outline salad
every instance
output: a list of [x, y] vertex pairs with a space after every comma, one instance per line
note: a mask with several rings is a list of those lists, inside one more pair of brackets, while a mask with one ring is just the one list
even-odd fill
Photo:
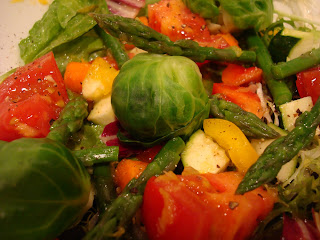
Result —
[[253, 0], [129, 0], [53, 0], [44, 14], [31, 28], [27, 37], [22, 39], [17, 46], [23, 64], [0, 76], [0, 239], [40, 240], [45, 239], [167, 239], [320, 239], [320, 164], [319, 126], [320, 119], [320, 31], [314, 1], [301, 1]]

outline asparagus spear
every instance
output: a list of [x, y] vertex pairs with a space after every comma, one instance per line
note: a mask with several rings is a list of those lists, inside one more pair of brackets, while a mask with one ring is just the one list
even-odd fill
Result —
[[120, 69], [125, 62], [129, 60], [129, 56], [128, 55], [124, 49], [123, 45], [119, 42], [120, 41], [107, 33], [102, 29], [98, 26], [96, 26], [95, 29], [96, 31], [102, 39], [105, 44], [109, 50], [110, 50], [112, 55], [116, 61], [119, 68]]
[[210, 114], [217, 118], [225, 119], [230, 121], [237, 125], [243, 132], [247, 137], [260, 138], [274, 138], [279, 137], [279, 133], [278, 133], [273, 129], [266, 124], [259, 118], [254, 114], [246, 111], [237, 105], [231, 102], [229, 102], [219, 97], [219, 94], [217, 94], [212, 96], [210, 100]]
[[100, 218], [102, 217], [103, 213], [107, 210], [107, 206], [116, 198], [116, 193], [115, 189], [112, 175], [111, 166], [109, 165], [96, 165], [93, 170], [93, 175], [92, 179], [96, 190], [96, 196], [95, 198], [97, 202], [97, 206]]
[[271, 70], [274, 77], [274, 78], [278, 79], [282, 79], [289, 76], [293, 75], [302, 71], [308, 69], [317, 65], [320, 64], [320, 48], [318, 48], [301, 55], [301, 56], [291, 60], [287, 62], [282, 62], [278, 64], [272, 66]]
[[250, 167], [244, 178], [237, 188], [236, 193], [241, 194], [254, 189], [273, 180], [277, 175], [283, 165], [297, 155], [299, 151], [308, 145], [312, 140], [315, 134], [316, 127], [320, 124], [320, 100], [319, 98], [310, 112], [304, 112], [296, 121], [296, 127], [285, 136], [281, 137], [270, 144], [266, 149], [262, 155], [258, 158], [257, 162]]
[[90, 15], [96, 20], [99, 26], [113, 36], [124, 42], [132, 43], [137, 47], [151, 53], [185, 56], [197, 61], [212, 60], [233, 62], [237, 61], [248, 62], [254, 62], [256, 58], [254, 51], [243, 51], [237, 47], [232, 47], [225, 49], [217, 49], [209, 47], [201, 47], [195, 42], [191, 40], [181, 40], [173, 42], [166, 36], [158, 32], [136, 20], [115, 15], [109, 14], [99, 14], [91, 13]]
[[87, 109], [88, 105], [85, 99], [80, 95], [76, 94], [72, 94], [69, 92], [71, 100], [67, 104], [65, 108], [62, 111], [59, 118], [52, 125], [49, 133], [46, 137], [51, 139], [65, 144], [68, 140], [71, 134], [79, 130], [83, 125], [83, 121], [88, 115], [88, 111]]
[[269, 53], [267, 49], [262, 40], [256, 33], [250, 33], [247, 39], [248, 46], [257, 53], [257, 64], [263, 71], [263, 76], [266, 83], [270, 91], [276, 106], [278, 106], [287, 102], [291, 101], [292, 97], [292, 94], [289, 88], [283, 80], [275, 80], [271, 71], [271, 69], [273, 62]]
[[114, 200], [103, 215], [101, 219], [94, 229], [85, 236], [84, 240], [95, 239], [106, 239], [111, 238], [116, 231], [124, 228], [124, 226], [134, 215], [142, 203], [144, 189], [148, 180], [153, 176], [162, 174], [165, 171], [173, 170], [180, 159], [180, 154], [184, 148], [185, 144], [183, 140], [179, 137], [170, 140], [161, 150], [155, 158], [152, 163], [150, 163], [138, 179], [131, 180], [118, 198]]
[[80, 161], [81, 160], [85, 167], [86, 166], [91, 166], [95, 164], [102, 163], [104, 163], [118, 160], [119, 148], [118, 146], [102, 146], [104, 147], [92, 148], [77, 150], [73, 150], [73, 155], [77, 157]]

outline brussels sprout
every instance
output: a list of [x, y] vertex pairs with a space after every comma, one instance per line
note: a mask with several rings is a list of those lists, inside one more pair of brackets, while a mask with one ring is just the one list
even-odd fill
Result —
[[90, 177], [87, 171], [65, 146], [47, 138], [39, 139], [23, 138], [7, 143], [0, 140], [0, 238], [8, 240], [12, 239], [27, 240], [34, 240], [53, 239], [73, 224], [80, 220], [82, 216], [90, 206], [90, 196], [91, 188]]
[[273, 4], [272, 0], [218, 0], [220, 4], [225, 30], [228, 31], [244, 30], [246, 29], [253, 28], [257, 31], [264, 29], [272, 23], [273, 17]]
[[207, 94], [203, 86], [200, 72], [196, 64], [191, 60], [184, 57], [142, 53], [125, 63], [121, 69], [113, 84], [112, 95], [112, 105], [116, 116], [120, 122], [121, 126], [134, 138], [142, 142], [150, 142], [159, 139], [164, 140], [174, 136], [189, 136], [202, 125], [202, 121], [209, 116], [209, 103]]

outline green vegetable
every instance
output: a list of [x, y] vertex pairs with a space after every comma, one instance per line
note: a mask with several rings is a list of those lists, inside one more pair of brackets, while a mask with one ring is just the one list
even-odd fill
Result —
[[277, 64], [272, 66], [271, 69], [273, 76], [277, 79], [281, 79], [295, 74], [320, 64], [320, 48], [317, 48], [305, 53], [299, 57], [298, 57], [286, 62], [281, 62]]
[[96, 190], [95, 202], [96, 200], [100, 219], [105, 211], [106, 211], [108, 206], [117, 196], [115, 189], [115, 185], [113, 181], [112, 171], [110, 165], [95, 165], [93, 171], [93, 175], [92, 179]]
[[72, 0], [68, 1], [56, 0], [51, 3], [47, 12], [43, 16], [41, 20], [37, 21], [29, 32], [29, 36], [21, 41], [19, 45], [21, 58], [27, 63], [31, 62], [35, 59], [54, 49], [56, 47], [73, 40], [86, 33], [96, 25], [96, 22], [89, 16], [85, 13], [90, 11], [105, 12], [107, 11], [107, 6], [105, 0]]
[[136, 55], [134, 58], [124, 64], [114, 81], [113, 86], [111, 100], [114, 112], [121, 125], [131, 136], [140, 141], [145, 142], [152, 142], [159, 139], [163, 141], [171, 138], [175, 136], [189, 136], [202, 125], [202, 121], [209, 116], [209, 106], [208, 97], [202, 83], [199, 69], [195, 63], [187, 58], [179, 56], [170, 56], [144, 53]]
[[273, 61], [276, 63], [281, 62], [285, 62], [293, 47], [298, 43], [301, 38], [299, 38], [296, 36], [285, 34], [284, 29], [283, 29], [277, 33], [271, 40], [269, 45], [268, 48], [269, 51]]
[[80, 150], [73, 151], [74, 156], [84, 164], [84, 166], [91, 166], [95, 164], [102, 163], [104, 163], [118, 160], [119, 148], [118, 146], [108, 146], [110, 147], [105, 146], [107, 147], [96, 148], [92, 148]]
[[88, 114], [83, 109], [87, 106], [85, 102], [81, 101], [81, 98], [76, 96], [67, 104], [66, 108], [62, 111], [60, 119], [56, 121], [48, 137], [40, 139], [27, 138], [23, 138], [10, 142], [0, 142], [0, 207], [1, 211], [0, 226], [1, 238], [6, 239], [36, 240], [49, 239], [53, 239], [65, 230], [80, 220], [85, 212], [91, 207], [92, 201], [90, 197], [91, 188], [90, 177], [83, 165], [75, 157], [69, 149], [65, 147], [62, 143], [66, 141], [73, 132], [81, 128], [83, 120]]
[[224, 24], [226, 25], [227, 29], [231, 29], [243, 30], [253, 28], [257, 31], [259, 31], [267, 27], [272, 23], [273, 17], [273, 4], [272, 0], [219, 0], [220, 6], [224, 20]]
[[87, 109], [88, 105], [85, 99], [81, 95], [75, 94], [70, 95], [71, 99], [66, 106], [62, 111], [59, 118], [53, 123], [50, 130], [51, 130], [47, 136], [47, 138], [63, 143], [67, 143], [71, 134], [76, 132], [82, 128], [84, 119], [88, 116], [88, 111]]
[[181, 154], [181, 161], [184, 167], [191, 167], [200, 173], [217, 173], [225, 171], [229, 164], [230, 160], [225, 150], [216, 143], [211, 137], [206, 134], [200, 129], [194, 132], [188, 140], [185, 148]]
[[291, 101], [292, 97], [292, 94], [289, 88], [283, 80], [275, 80], [271, 70], [273, 66], [273, 62], [269, 53], [261, 38], [255, 33], [249, 33], [249, 35], [247, 38], [247, 42], [249, 47], [256, 52], [257, 56], [257, 64], [263, 71], [263, 77], [272, 96], [276, 106], [278, 106], [287, 102]]
[[178, 137], [170, 140], [160, 151], [154, 159], [143, 172], [138, 179], [131, 180], [123, 191], [121, 195], [111, 203], [97, 225], [85, 236], [84, 240], [112, 239], [113, 234], [119, 229], [124, 227], [133, 216], [139, 208], [141, 206], [144, 189], [147, 182], [152, 176], [159, 175], [166, 171], [173, 170], [180, 159], [180, 154], [185, 146], [184, 141]]
[[91, 30], [90, 32], [70, 42], [67, 42], [57, 47], [53, 50], [56, 62], [62, 74], [64, 74], [66, 67], [69, 62], [77, 62], [86, 61], [88, 62], [93, 60], [98, 56], [102, 57], [105, 56], [106, 50], [102, 40], [98, 36], [94, 34], [93, 35]]
[[300, 114], [306, 111], [310, 111], [313, 106], [312, 98], [310, 96], [306, 97], [291, 101], [287, 103], [280, 105], [279, 108], [281, 115], [284, 129], [290, 131], [294, 128], [295, 123]]
[[97, 28], [95, 28], [99, 35], [101, 37], [105, 44], [108, 48], [111, 51], [112, 55], [116, 61], [119, 68], [120, 69], [125, 62], [129, 60], [129, 56], [128, 55], [125, 51], [124, 46], [120, 43], [118, 39], [115, 38], [107, 33], [102, 29], [98, 26], [95, 27]]
[[219, 9], [214, 0], [182, 0], [185, 5], [193, 12], [199, 14], [201, 17], [211, 19], [219, 15]]
[[281, 185], [279, 189], [279, 196], [281, 200], [288, 204], [289, 207], [294, 214], [302, 218], [306, 218], [311, 217], [309, 209], [313, 208], [317, 213], [320, 209], [320, 188], [319, 190], [320, 182], [320, 178], [318, 177], [320, 174], [320, 148], [319, 146], [311, 150], [306, 151], [302, 151], [301, 156], [301, 161], [298, 168], [285, 184]]
[[258, 159], [256, 163], [251, 166], [242, 181], [239, 185], [236, 192], [239, 194], [245, 193], [273, 180], [277, 175], [283, 165], [297, 155], [299, 151], [310, 144], [314, 137], [316, 128], [320, 123], [320, 100], [318, 100], [310, 112], [304, 112], [296, 121], [296, 127], [285, 136], [280, 137], [269, 145], [264, 152]]
[[255, 53], [252, 51], [243, 51], [237, 47], [232, 47], [223, 49], [219, 49], [208, 47], [201, 47], [195, 42], [191, 40], [181, 40], [173, 42], [166, 36], [141, 23], [140, 21], [115, 15], [107, 14], [99, 14], [91, 13], [90, 15], [98, 22], [99, 26], [113, 36], [117, 38], [121, 41], [127, 42], [132, 44], [139, 48], [149, 52], [150, 53], [166, 54], [176, 56], [185, 56], [200, 62], [206, 60], [224, 61], [233, 62], [237, 61], [250, 62], [254, 62], [256, 57]]
[[210, 100], [210, 114], [217, 118], [225, 119], [232, 122], [238, 126], [243, 132], [247, 137], [258, 138], [275, 138], [279, 136], [277, 132], [262, 121], [256, 115], [249, 112], [244, 111], [242, 108], [235, 104], [227, 101], [219, 97], [219, 95], [213, 95]]

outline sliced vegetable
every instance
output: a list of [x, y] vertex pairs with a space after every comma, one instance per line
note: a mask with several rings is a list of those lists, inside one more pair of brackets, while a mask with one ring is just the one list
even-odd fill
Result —
[[190, 138], [186, 144], [186, 148], [184, 150], [181, 155], [181, 160], [184, 167], [191, 167], [200, 173], [217, 173], [225, 171], [229, 164], [230, 160], [226, 154], [225, 150], [221, 147], [215, 142], [214, 142], [212, 138], [206, 134], [201, 130], [197, 130]]
[[112, 108], [111, 101], [111, 94], [110, 94], [96, 102], [88, 117], [88, 120], [93, 122], [93, 123], [105, 126], [112, 122], [116, 121], [116, 118]]
[[141, 8], [143, 8], [145, 4], [145, 0], [107, 0], [108, 7], [111, 13], [125, 17], [134, 18], [137, 16]]
[[25, 137], [45, 137], [49, 132], [51, 123], [59, 117], [60, 112], [68, 101], [68, 96], [64, 85], [63, 80], [56, 63], [52, 51], [42, 57], [27, 65], [19, 68], [0, 85], [0, 140], [11, 141], [18, 138]]
[[305, 53], [315, 48], [320, 48], [320, 37], [319, 32], [314, 31], [310, 32], [306, 32], [288, 28], [284, 28], [275, 35], [272, 39], [270, 43], [268, 48], [274, 62], [283, 62], [288, 61], [300, 56]]
[[108, 62], [101, 58], [98, 58], [93, 61], [83, 82], [82, 87], [83, 96], [88, 100], [97, 101], [105, 97], [111, 93], [112, 84], [119, 71], [113, 68]]
[[136, 160], [126, 159], [122, 159], [118, 164], [114, 173], [114, 180], [116, 184], [120, 189], [122, 191], [129, 182], [134, 178], [138, 178], [142, 173], [144, 171], [148, 164], [147, 162], [140, 161]]
[[315, 67], [301, 72], [297, 74], [297, 77], [296, 84], [299, 94], [301, 98], [309, 96], [311, 96], [313, 103], [315, 104], [320, 95], [320, 65]]
[[234, 64], [228, 64], [226, 68], [222, 71], [222, 82], [228, 85], [234, 86], [238, 86], [250, 83], [254, 83], [261, 82], [262, 78], [262, 69], [256, 67], [252, 67], [246, 68], [240, 65]]
[[281, 114], [284, 127], [286, 130], [290, 131], [294, 129], [296, 120], [303, 112], [312, 110], [313, 104], [311, 97], [305, 97], [303, 98], [297, 99], [281, 105], [279, 107]]
[[86, 76], [91, 65], [90, 63], [84, 62], [71, 62], [67, 64], [66, 70], [64, 76], [64, 81], [66, 88], [67, 88], [77, 93], [82, 93], [82, 84]]
[[255, 163], [258, 158], [258, 155], [251, 145], [247, 138], [243, 133], [236, 125], [229, 121], [222, 119], [205, 119], [203, 123], [204, 132], [214, 139], [218, 144], [226, 150], [233, 164], [237, 167], [238, 171], [244, 174], [253, 163]]
[[315, 227], [313, 222], [309, 220], [303, 220], [296, 217], [291, 218], [291, 217], [285, 214], [284, 213], [283, 220], [283, 231], [282, 238], [288, 240], [296, 240], [301, 239], [316, 240], [320, 238], [320, 233]]
[[260, 99], [257, 94], [253, 92], [248, 88], [245, 87], [231, 86], [227, 84], [221, 83], [214, 83], [213, 85], [212, 94], [220, 94], [220, 96], [226, 100], [234, 103], [241, 107], [244, 110], [248, 112], [255, 114], [258, 118], [262, 118], [264, 111], [261, 105]]
[[167, 239], [165, 240], [178, 239], [196, 240], [201, 239], [205, 240], [214, 239], [248, 239], [257, 225], [272, 209], [275, 198], [272, 194], [260, 188], [243, 196], [234, 194], [235, 189], [242, 177], [239, 173], [233, 172], [227, 172], [216, 174], [206, 174], [176, 175], [170, 172], [156, 178], [151, 178], [148, 182], [145, 190], [142, 209], [142, 213], [148, 236], [150, 240]]
[[[216, 38], [211, 37], [208, 27], [206, 25], [205, 19], [197, 14], [191, 12], [191, 11], [187, 6], [190, 6], [191, 1], [175, 0], [162, 0], [154, 4], [148, 6], [149, 26], [159, 32], [169, 37], [171, 41], [175, 42], [175, 41], [183, 39], [189, 39], [193, 40], [197, 42], [202, 46], [209, 46], [218, 48], [220, 46], [229, 47], [228, 43], [221, 37], [214, 39]], [[197, 4], [196, 1], [192, 1], [192, 5]], [[204, 6], [205, 2], [201, 1], [201, 6]], [[224, 41], [224, 43], [218, 43], [218, 41]], [[216, 41], [218, 44], [215, 44]], [[185, 3], [187, 3], [186, 7]]]

